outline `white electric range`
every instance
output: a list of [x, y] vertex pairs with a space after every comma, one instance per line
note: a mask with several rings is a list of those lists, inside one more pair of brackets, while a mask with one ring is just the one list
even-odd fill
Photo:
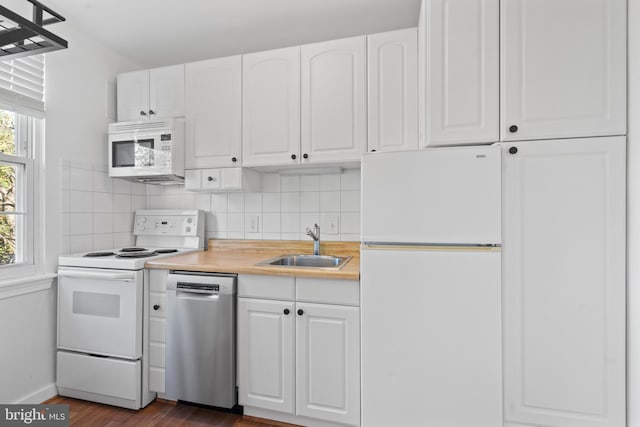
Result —
[[201, 211], [144, 210], [136, 212], [134, 223], [135, 247], [111, 249], [92, 252], [60, 256], [58, 274], [58, 322], [57, 387], [60, 395], [135, 409], [147, 406], [157, 395], [148, 390], [149, 327], [148, 323], [149, 301], [149, 271], [143, 268], [146, 261], [204, 249], [204, 217]]

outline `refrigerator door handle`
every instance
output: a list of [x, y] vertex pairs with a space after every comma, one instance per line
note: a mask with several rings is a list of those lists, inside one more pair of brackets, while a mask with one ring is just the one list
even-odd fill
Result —
[[456, 251], [479, 252], [501, 252], [501, 245], [423, 245], [393, 244], [363, 243], [360, 249], [367, 250], [395, 250], [418, 251]]

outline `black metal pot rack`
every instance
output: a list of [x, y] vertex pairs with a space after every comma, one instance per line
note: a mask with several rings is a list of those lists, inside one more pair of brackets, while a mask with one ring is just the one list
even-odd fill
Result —
[[[0, 6], [0, 60], [4, 60], [43, 53], [68, 48], [68, 42], [45, 29], [44, 25], [65, 21], [65, 18], [36, 0], [26, 0], [33, 5], [33, 22], [26, 18], [10, 10], [4, 6]], [[42, 15], [46, 12], [49, 17], [45, 19]]]

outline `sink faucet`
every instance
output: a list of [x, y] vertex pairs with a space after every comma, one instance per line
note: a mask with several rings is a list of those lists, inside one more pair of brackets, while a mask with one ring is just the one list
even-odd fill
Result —
[[319, 254], [320, 256], [320, 227], [316, 224], [315, 223], [312, 231], [310, 228], [306, 228], [306, 234], [311, 237], [314, 241], [314, 255], [318, 256]]

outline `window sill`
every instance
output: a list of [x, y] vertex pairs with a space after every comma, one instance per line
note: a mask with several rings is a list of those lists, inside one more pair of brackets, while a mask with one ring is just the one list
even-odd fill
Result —
[[30, 276], [11, 279], [4, 281], [0, 281], [0, 300], [30, 293], [37, 292], [51, 288], [54, 279], [58, 275], [51, 273], [46, 274], [39, 274]]

